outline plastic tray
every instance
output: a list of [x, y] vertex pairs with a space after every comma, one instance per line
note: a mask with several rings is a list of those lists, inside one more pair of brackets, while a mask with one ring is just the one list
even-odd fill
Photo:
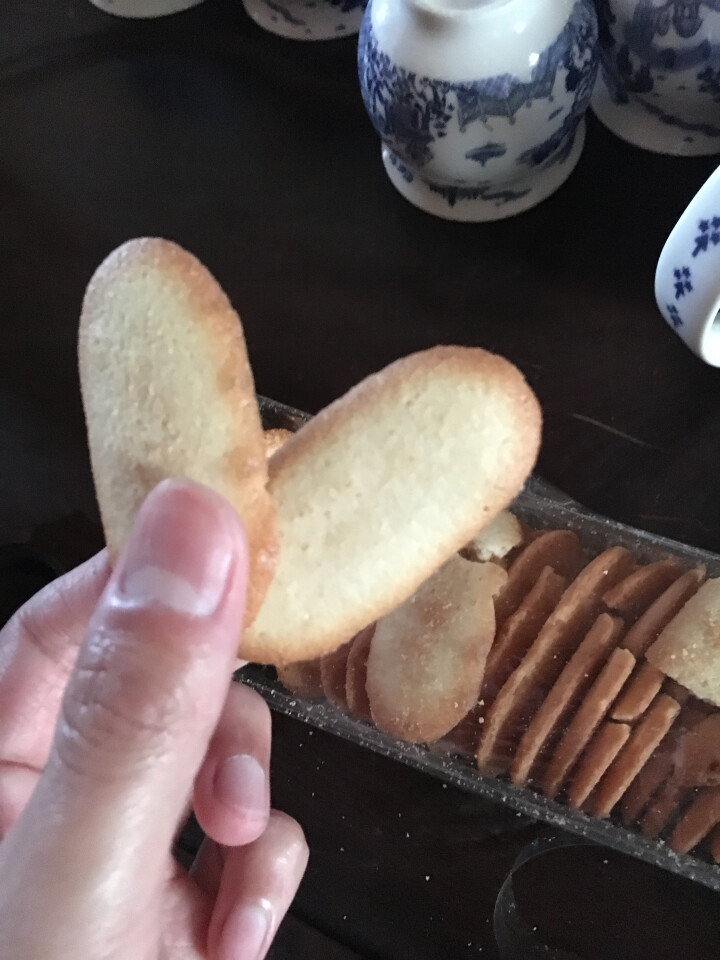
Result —
[[[505, 780], [482, 775], [470, 760], [444, 750], [440, 744], [427, 747], [404, 743], [379, 731], [370, 724], [355, 720], [324, 700], [304, 700], [288, 693], [278, 682], [273, 668], [250, 665], [238, 673], [241, 679], [259, 692], [273, 709], [424, 772], [473, 793], [509, 806], [521, 814], [557, 827], [584, 840], [607, 846], [720, 891], [720, 867], [704, 860], [696, 854], [678, 855], [662, 841], [648, 839], [610, 820], [599, 820], [545, 798], [529, 789], [519, 788]], [[574, 530], [587, 548], [598, 552], [610, 545], [626, 546], [637, 560], [648, 562], [672, 556], [685, 566], [705, 565], [709, 576], [720, 576], [720, 557], [685, 545], [625, 526], [593, 514], [534, 476], [511, 508], [521, 518], [536, 526]], [[308, 418], [304, 413], [261, 397], [261, 407], [265, 428], [280, 427], [295, 430]]]

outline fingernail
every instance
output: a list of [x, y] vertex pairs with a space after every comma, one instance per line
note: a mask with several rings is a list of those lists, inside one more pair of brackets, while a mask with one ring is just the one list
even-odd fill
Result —
[[241, 905], [231, 912], [226, 921], [221, 934], [219, 946], [219, 960], [259, 960], [263, 957], [268, 946], [272, 927], [272, 913], [269, 901], [264, 899], [253, 903]]
[[152, 492], [144, 503], [118, 563], [114, 600], [128, 606], [165, 608], [177, 613], [199, 617], [208, 617], [217, 609], [226, 589], [238, 549], [239, 525], [231, 510], [218, 495], [203, 487], [187, 482], [165, 481]]
[[253, 756], [246, 754], [239, 754], [225, 758], [217, 767], [214, 778], [214, 788], [217, 799], [226, 806], [242, 812], [248, 819], [266, 819], [268, 811], [267, 790], [267, 781], [264, 769]]

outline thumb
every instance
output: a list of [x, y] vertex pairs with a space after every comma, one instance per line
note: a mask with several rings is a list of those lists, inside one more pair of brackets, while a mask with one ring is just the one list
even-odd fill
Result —
[[228, 503], [209, 490], [186, 482], [166, 481], [148, 497], [91, 621], [65, 694], [49, 760], [30, 803], [3, 843], [0, 862], [16, 851], [15, 862], [3, 878], [32, 884], [34, 909], [43, 908], [42, 885], [47, 879], [49, 900], [57, 900], [57, 877], [67, 878], [66, 891], [83, 892], [87, 911], [111, 909], [121, 916], [120, 902], [127, 896], [144, 906], [163, 878], [172, 839], [225, 700], [241, 628], [247, 570], [245, 538], [239, 519]]

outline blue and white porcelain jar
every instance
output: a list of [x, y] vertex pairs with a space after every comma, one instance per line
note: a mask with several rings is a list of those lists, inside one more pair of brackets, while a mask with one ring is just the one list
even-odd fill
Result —
[[371, 0], [364, 18], [359, 42], [359, 71], [362, 96], [371, 119], [382, 140], [383, 161], [390, 180], [409, 201], [431, 213], [455, 220], [482, 221], [506, 218], [536, 205], [557, 190], [576, 166], [584, 144], [584, 118], [597, 72], [597, 20], [592, 0]]
[[592, 107], [599, 119], [619, 137], [648, 150], [673, 155], [704, 155], [720, 153], [720, 0], [596, 0], [599, 21], [601, 73], [593, 96]]
[[304, 41], [332, 40], [357, 34], [361, 24], [367, 0], [243, 0], [243, 4], [247, 12], [257, 24], [270, 32], [289, 39]]

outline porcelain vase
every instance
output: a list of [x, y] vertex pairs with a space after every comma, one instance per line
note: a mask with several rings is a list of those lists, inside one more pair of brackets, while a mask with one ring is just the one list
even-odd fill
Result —
[[591, 0], [371, 0], [362, 23], [358, 56], [360, 83], [365, 106], [382, 142], [382, 158], [390, 180], [403, 196], [427, 212], [455, 220], [484, 221], [510, 217], [540, 203], [563, 184], [579, 161], [584, 141], [584, 119], [597, 71], [597, 19]]

